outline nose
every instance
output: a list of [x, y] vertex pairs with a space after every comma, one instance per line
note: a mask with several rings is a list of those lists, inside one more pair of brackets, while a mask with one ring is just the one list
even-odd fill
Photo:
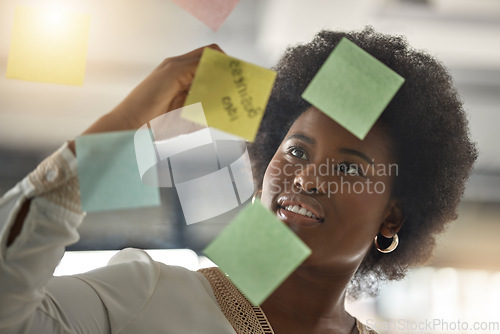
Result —
[[303, 169], [295, 175], [293, 182], [294, 187], [300, 190], [302, 190], [308, 193], [323, 193], [325, 187], [323, 182], [321, 182], [321, 177], [317, 176], [316, 169], [315, 165], [310, 164], [305, 168]]

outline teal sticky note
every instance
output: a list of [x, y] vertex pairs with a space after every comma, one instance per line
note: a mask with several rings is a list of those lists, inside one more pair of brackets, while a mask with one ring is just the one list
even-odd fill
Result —
[[256, 200], [254, 204], [247, 205], [239, 214], [221, 233], [216, 239], [204, 249], [205, 255], [219, 266], [219, 267], [252, 304], [259, 305], [308, 257], [311, 251], [288, 227], [273, 214]]
[[122, 131], [116, 132], [103, 133], [80, 136], [76, 138], [76, 148], [78, 168], [78, 172], [82, 209], [89, 212], [151, 206], [157, 206], [161, 204], [158, 187], [143, 184], [139, 172], [134, 143], [134, 135], [136, 131]]
[[364, 138], [404, 82], [404, 78], [349, 40], [344, 37], [335, 48], [303, 93], [301, 97], [326, 114], [360, 139]]

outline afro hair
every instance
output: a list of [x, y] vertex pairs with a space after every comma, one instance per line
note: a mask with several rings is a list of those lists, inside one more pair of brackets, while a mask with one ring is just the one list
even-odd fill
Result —
[[269, 102], [255, 141], [249, 148], [253, 165], [256, 184], [260, 188], [266, 168], [290, 127], [300, 114], [312, 106], [300, 96], [321, 66], [342, 38], [347, 38], [405, 78], [405, 82], [379, 118], [379, 122], [387, 129], [392, 141], [398, 166], [398, 174], [393, 184], [392, 195], [399, 200], [404, 216], [404, 223], [398, 234], [401, 242], [396, 251], [383, 255], [372, 246], [351, 281], [348, 291], [351, 298], [376, 294], [379, 282], [385, 280], [396, 280], [404, 277], [409, 267], [425, 263], [432, 255], [436, 237], [452, 221], [457, 217], [456, 210], [478, 153], [474, 143], [469, 138], [468, 121], [460, 99], [453, 85], [451, 77], [443, 65], [427, 53], [411, 48], [403, 37], [379, 33], [369, 26], [363, 30], [356, 32], [320, 31], [310, 43], [289, 47], [276, 66], [277, 76]]

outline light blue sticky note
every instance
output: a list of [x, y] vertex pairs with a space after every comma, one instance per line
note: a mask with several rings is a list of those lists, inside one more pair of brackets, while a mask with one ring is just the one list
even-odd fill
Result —
[[301, 239], [271, 212], [256, 200], [254, 204], [247, 205], [239, 214], [203, 252], [220, 268], [253, 305], [260, 305], [312, 252]]
[[303, 98], [326, 114], [360, 139], [364, 138], [404, 82], [404, 78], [349, 40], [344, 37], [335, 48], [310, 83], [302, 95]]
[[[134, 135], [136, 131], [120, 131], [80, 136], [76, 138], [76, 148], [78, 167], [78, 174], [81, 197], [81, 202], [83, 210], [88, 212], [152, 206], [159, 206], [161, 202], [158, 187], [143, 184], [137, 164], [134, 143]], [[144, 148], [144, 152], [155, 152], [148, 148]]]

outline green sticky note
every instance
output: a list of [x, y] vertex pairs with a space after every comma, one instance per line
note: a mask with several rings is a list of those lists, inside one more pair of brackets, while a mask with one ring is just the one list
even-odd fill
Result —
[[192, 114], [189, 109], [183, 110], [181, 116], [191, 121], [219, 129], [238, 136], [249, 141], [253, 141], [262, 119], [271, 91], [276, 76], [276, 72], [229, 56], [209, 48], [205, 48], [185, 103], [185, 106], [201, 102], [206, 116], [202, 119]]
[[303, 98], [362, 140], [366, 135], [404, 82], [404, 78], [346, 38], [343, 38], [336, 47], [322, 66], [302, 95]]
[[[130, 208], [153, 206], [157, 206], [161, 204], [158, 187], [143, 184], [139, 172], [134, 143], [134, 135], [136, 131], [122, 131], [116, 132], [103, 133], [80, 136], [76, 138], [76, 148], [81, 202], [83, 210], [88, 212]], [[155, 153], [152, 149], [148, 152]], [[149, 151], [145, 147], [143, 151]]]
[[217, 264], [221, 270], [227, 274], [229, 278], [235, 285], [247, 298], [253, 305], [260, 305], [306, 258], [311, 254], [311, 250], [282, 222], [273, 214], [256, 200], [256, 202], [245, 207], [239, 214], [204, 251], [207, 257]]

